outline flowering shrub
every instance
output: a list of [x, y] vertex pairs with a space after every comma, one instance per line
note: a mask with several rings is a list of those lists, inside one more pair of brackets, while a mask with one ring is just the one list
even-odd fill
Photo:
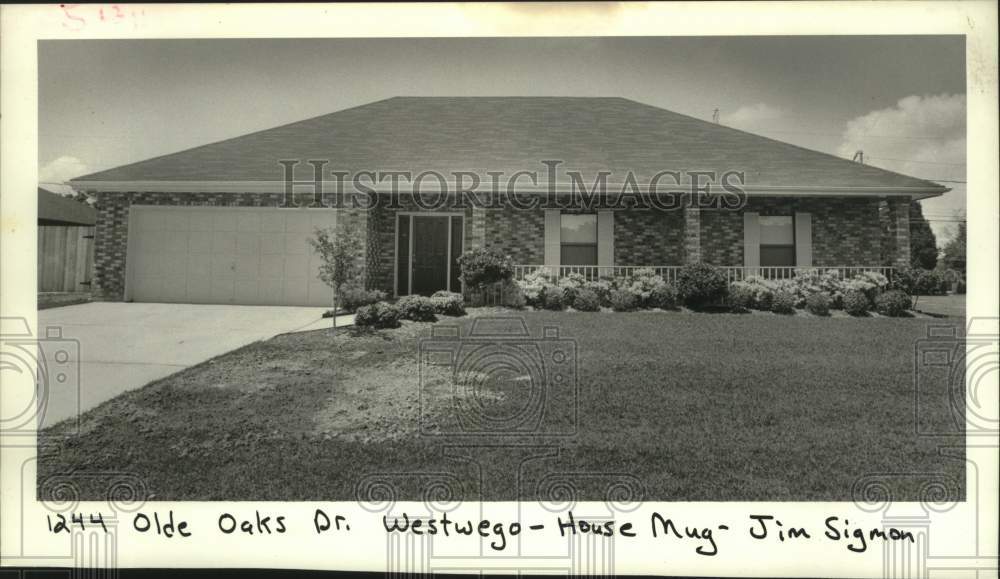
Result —
[[546, 274], [543, 269], [529, 274], [517, 282], [524, 295], [527, 304], [536, 307], [541, 307], [543, 303], [542, 294], [543, 290], [550, 285]]
[[794, 307], [799, 308], [804, 307], [805, 303], [805, 295], [798, 283], [793, 279], [781, 279], [779, 280], [769, 281], [768, 284], [774, 293], [776, 298], [778, 293], [788, 294], [791, 298]]
[[513, 265], [511, 257], [496, 248], [475, 248], [465, 252], [457, 259], [460, 269], [460, 277], [468, 288], [481, 288], [487, 285], [511, 279], [513, 275]]
[[728, 283], [724, 271], [708, 264], [699, 263], [684, 265], [678, 273], [676, 284], [679, 296], [685, 304], [693, 308], [704, 307], [723, 300], [728, 289]]
[[899, 317], [905, 315], [911, 304], [909, 296], [900, 290], [890, 290], [877, 296], [875, 302], [875, 308], [878, 313], [886, 316], [895, 317]]
[[793, 294], [786, 291], [779, 291], [774, 294], [771, 309], [770, 311], [781, 314], [789, 314], [794, 313], [796, 298]]
[[404, 319], [421, 322], [426, 321], [436, 321], [436, 309], [435, 304], [431, 298], [417, 295], [408, 295], [399, 299], [396, 303], [400, 316]]
[[834, 271], [821, 271], [813, 269], [799, 269], [793, 279], [798, 307], [804, 307], [809, 296], [819, 293], [826, 293], [834, 310], [842, 306], [843, 286], [843, 279]]
[[399, 309], [395, 306], [382, 301], [374, 304], [359, 307], [355, 315], [355, 325], [360, 327], [391, 328], [399, 327], [401, 315]]
[[557, 285], [563, 288], [565, 301], [567, 306], [573, 306], [578, 291], [585, 285], [587, 280], [582, 274], [576, 273], [571, 273], [558, 280]]
[[577, 291], [573, 305], [575, 310], [590, 312], [599, 311], [600, 307], [600, 301], [596, 293], [591, 289], [585, 287]]
[[436, 313], [451, 316], [461, 316], [466, 314], [463, 298], [461, 294], [441, 290], [435, 293], [430, 297]]
[[832, 300], [828, 294], [824, 292], [819, 292], [809, 295], [806, 299], [806, 309], [811, 313], [818, 316], [825, 316], [829, 315]]
[[862, 290], [848, 289], [844, 294], [843, 300], [844, 304], [844, 311], [853, 316], [861, 316], [866, 315], [870, 307], [870, 301], [865, 293]]
[[889, 284], [888, 280], [884, 275], [874, 272], [865, 272], [857, 276], [849, 279], [844, 282], [844, 289], [860, 291], [864, 293], [871, 303], [878, 294], [888, 288]]
[[666, 283], [662, 277], [656, 274], [654, 269], [650, 268], [638, 268], [632, 272], [632, 275], [620, 281], [618, 285], [619, 289], [627, 290], [636, 295], [637, 301], [637, 307], [656, 307], [651, 304], [652, 295], [655, 288]]
[[610, 307], [610, 294], [613, 288], [611, 282], [606, 280], [597, 280], [595, 281], [589, 281], [584, 285], [584, 289], [587, 289], [595, 293], [601, 306], [606, 307]]
[[750, 292], [751, 296], [751, 301], [746, 307], [758, 310], [769, 311], [773, 302], [774, 292], [769, 282], [758, 276], [749, 276], [743, 280], [735, 282], [729, 286], [731, 291], [734, 287], [744, 288]]
[[638, 304], [638, 299], [636, 294], [626, 289], [615, 289], [610, 292], [610, 299], [611, 307], [617, 312], [625, 312], [635, 310]]

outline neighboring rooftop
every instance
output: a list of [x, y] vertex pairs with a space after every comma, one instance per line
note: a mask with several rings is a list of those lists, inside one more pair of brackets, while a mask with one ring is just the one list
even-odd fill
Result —
[[281, 182], [281, 159], [301, 159], [299, 178], [311, 177], [312, 168], [304, 163], [311, 159], [329, 159], [326, 169], [351, 172], [389, 170], [420, 172], [431, 170], [445, 174], [463, 170], [479, 172], [504, 171], [509, 175], [522, 170], [544, 172], [543, 160], [563, 160], [560, 170], [579, 170], [589, 181], [601, 171], [612, 171], [610, 182], [621, 182], [629, 170], [642, 182], [662, 171], [745, 171], [747, 190], [760, 188], [861, 189], [910, 190], [937, 195], [948, 189], [940, 185], [621, 98], [553, 97], [396, 97], [79, 177], [71, 182], [76, 185], [117, 182]]
[[96, 222], [96, 210], [91, 206], [62, 195], [38, 187], [38, 225], [58, 225], [93, 226]]

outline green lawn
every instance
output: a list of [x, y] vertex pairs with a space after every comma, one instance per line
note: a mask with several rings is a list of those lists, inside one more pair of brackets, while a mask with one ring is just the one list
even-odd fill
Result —
[[[560, 368], [574, 367], [569, 342], [575, 344], [576, 393], [571, 371], [563, 382], [533, 389], [518, 371], [519, 353], [482, 357], [482, 374], [471, 374], [473, 388], [455, 388], [449, 366], [418, 364], [418, 341], [430, 334], [431, 324], [408, 323], [401, 329], [331, 335], [326, 331], [284, 335], [243, 348], [121, 396], [83, 415], [80, 433], [68, 437], [60, 452], [39, 455], [39, 485], [44, 499], [47, 477], [73, 471], [83, 498], [101, 499], [109, 482], [96, 473], [128, 473], [140, 477], [155, 500], [347, 500], [382, 497], [388, 487], [398, 499], [421, 500], [426, 496], [492, 500], [557, 499], [569, 488], [579, 501], [637, 497], [652, 500], [852, 500], [852, 488], [862, 476], [893, 476], [894, 500], [916, 500], [924, 477], [944, 475], [957, 482], [954, 499], [965, 497], [963, 461], [942, 456], [937, 448], [949, 441], [916, 436], [914, 424], [913, 344], [943, 319], [821, 318], [667, 312], [611, 313], [505, 312], [524, 319], [532, 336], [540, 335], [544, 326], [558, 326], [562, 350], [571, 353]], [[436, 325], [459, 324], [465, 332], [481, 312], [469, 317], [443, 320]], [[952, 418], [944, 404], [929, 420], [946, 424]], [[44, 432], [43, 436], [67, 435], [72, 425], [64, 423]], [[515, 417], [497, 426], [476, 416]], [[526, 433], [510, 436], [510, 428], [528, 429]], [[443, 344], [437, 340], [423, 343], [425, 349]], [[552, 357], [543, 343], [540, 357]]]

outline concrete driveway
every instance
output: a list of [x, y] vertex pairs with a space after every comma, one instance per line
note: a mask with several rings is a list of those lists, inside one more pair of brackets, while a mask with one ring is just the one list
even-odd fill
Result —
[[[45, 336], [47, 328], [61, 328], [63, 351], [70, 352], [68, 361], [49, 360], [57, 348], [41, 344], [51, 374], [56, 375], [51, 369], [57, 367], [68, 370], [69, 379], [60, 385], [53, 379], [48, 380], [47, 403], [38, 428], [51, 425], [89, 409], [122, 393], [250, 343], [293, 331], [330, 327], [331, 320], [320, 320], [325, 308], [170, 304], [109, 303], [99, 302], [49, 309], [38, 312], [39, 335]], [[347, 322], [338, 318], [338, 327]], [[57, 340], [49, 330], [49, 340]]]

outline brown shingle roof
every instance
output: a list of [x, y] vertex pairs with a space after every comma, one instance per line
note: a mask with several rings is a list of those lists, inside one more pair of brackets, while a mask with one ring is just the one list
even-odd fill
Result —
[[[917, 189], [930, 193], [948, 190], [939, 185], [621, 98], [547, 97], [396, 97], [76, 178], [73, 182], [201, 181], [208, 182], [281, 181], [281, 159], [329, 159], [327, 170], [360, 171], [397, 170], [419, 172], [433, 170], [445, 174], [459, 170], [484, 172], [532, 170], [544, 176], [543, 159], [563, 160], [562, 170], [579, 170], [589, 181], [600, 171], [612, 171], [611, 182], [620, 182], [630, 170], [642, 181], [663, 170], [745, 171], [747, 189], [775, 187]], [[310, 177], [312, 168], [304, 164], [297, 169], [299, 178]]]

